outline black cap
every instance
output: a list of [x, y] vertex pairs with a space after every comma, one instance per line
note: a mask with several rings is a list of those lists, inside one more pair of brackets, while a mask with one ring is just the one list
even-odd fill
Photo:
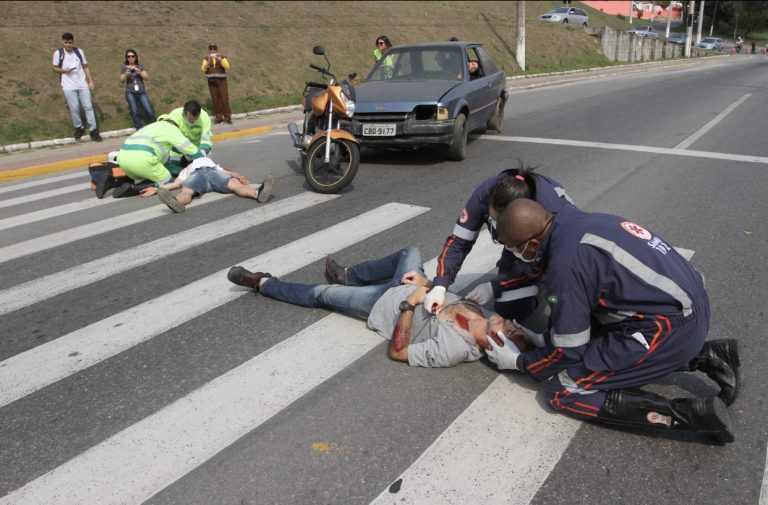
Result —
[[217, 45], [214, 43], [210, 43], [208, 46], [209, 51], [211, 49], [217, 49]]

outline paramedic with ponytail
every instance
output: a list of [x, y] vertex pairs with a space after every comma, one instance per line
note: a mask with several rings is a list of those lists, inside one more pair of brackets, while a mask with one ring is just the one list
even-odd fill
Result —
[[[442, 306], [447, 289], [455, 280], [466, 257], [472, 249], [483, 226], [487, 226], [494, 243], [499, 243], [496, 227], [497, 216], [509, 203], [518, 198], [527, 198], [537, 201], [550, 212], [557, 212], [564, 206], [574, 206], [561, 184], [545, 176], [534, 173], [532, 168], [525, 168], [521, 162], [519, 168], [508, 169], [482, 182], [474, 191], [457, 218], [453, 231], [447, 239], [439, 256], [436, 275], [432, 282], [434, 286], [427, 295], [425, 306], [433, 311]], [[538, 280], [544, 270], [539, 261], [529, 262], [519, 259], [508, 249], [504, 248], [497, 263], [498, 273], [493, 280], [475, 287], [465, 298], [482, 305], [495, 301], [493, 311], [508, 319], [521, 319], [531, 314], [537, 308]]]

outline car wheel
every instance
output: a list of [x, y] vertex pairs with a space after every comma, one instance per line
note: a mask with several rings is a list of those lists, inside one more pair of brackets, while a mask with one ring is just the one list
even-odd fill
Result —
[[447, 158], [452, 161], [461, 161], [465, 159], [466, 155], [466, 149], [468, 130], [467, 132], [466, 116], [463, 114], [459, 114], [454, 121], [454, 128], [452, 141], [448, 148]]
[[487, 123], [487, 130], [494, 130], [499, 133], [501, 133], [503, 124], [504, 114], [505, 102], [501, 96], [497, 101], [495, 109], [492, 115], [489, 119]]
[[566, 19], [568, 18], [564, 19], [562, 23], [564, 24], [568, 24], [568, 19]]
[[584, 22], [582, 26], [582, 28], [586, 28], [585, 29], [588, 27], [588, 23]]

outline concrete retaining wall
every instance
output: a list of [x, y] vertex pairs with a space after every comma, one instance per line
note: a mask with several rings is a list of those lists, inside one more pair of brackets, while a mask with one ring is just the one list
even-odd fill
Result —
[[[683, 46], [666, 43], [659, 39], [651, 40], [608, 27], [604, 27], [596, 35], [601, 37], [601, 44], [604, 55], [611, 61], [626, 62], [638, 62], [681, 57], [684, 51]], [[699, 56], [699, 52], [693, 47], [692, 56]]]

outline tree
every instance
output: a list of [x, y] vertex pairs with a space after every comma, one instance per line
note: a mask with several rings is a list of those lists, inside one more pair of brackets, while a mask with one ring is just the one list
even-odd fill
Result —
[[733, 37], [736, 38], [739, 34], [746, 38], [755, 32], [768, 28], [768, 1], [750, 1], [720, 0], [716, 5], [718, 9], [714, 13], [719, 22], [727, 25], [733, 29]]

